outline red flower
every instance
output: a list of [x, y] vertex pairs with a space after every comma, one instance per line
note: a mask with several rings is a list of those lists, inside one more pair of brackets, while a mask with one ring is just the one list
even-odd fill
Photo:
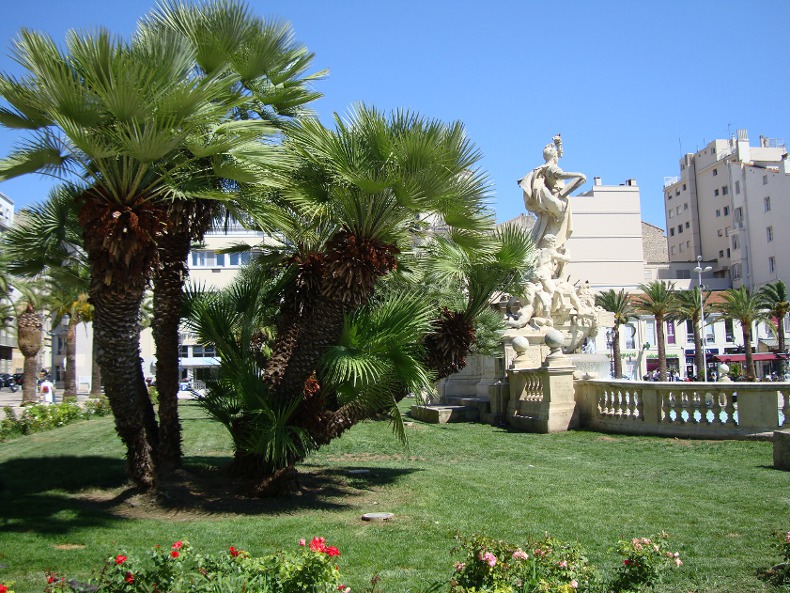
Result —
[[116, 564], [119, 565], [123, 563], [127, 560], [127, 557], [123, 555], [117, 555], [115, 559]]
[[131, 572], [127, 572], [125, 576], [125, 582], [130, 583], [130, 584], [134, 582], [134, 577], [132, 573]]
[[48, 575], [47, 582], [48, 584], [52, 584], [56, 580], [56, 576], [54, 575], [50, 575], [49, 577]]
[[235, 557], [239, 556], [240, 552], [241, 551], [236, 550], [234, 546], [230, 546], [229, 550], [230, 552], [231, 557]]
[[176, 550], [180, 549], [183, 546], [183, 542], [181, 541], [176, 541], [172, 546], [173, 549]]
[[327, 547], [323, 550], [328, 556], [337, 556], [339, 557], [341, 555], [337, 547], [331, 546]]
[[176, 558], [179, 557], [179, 552], [175, 550], [173, 550], [170, 555], [171, 555], [172, 558]]
[[321, 537], [317, 537], [312, 539], [309, 546], [312, 551], [324, 552], [326, 548], [325, 542], [325, 538]]
[[6, 593], [8, 590], [7, 586], [1, 583], [0, 584], [0, 593]]

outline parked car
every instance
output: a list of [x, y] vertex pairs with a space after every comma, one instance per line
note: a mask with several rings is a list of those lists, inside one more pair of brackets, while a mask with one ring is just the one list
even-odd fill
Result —
[[12, 375], [3, 372], [0, 376], [0, 389], [5, 388], [9, 388], [11, 392], [16, 392], [19, 388], [18, 384]]

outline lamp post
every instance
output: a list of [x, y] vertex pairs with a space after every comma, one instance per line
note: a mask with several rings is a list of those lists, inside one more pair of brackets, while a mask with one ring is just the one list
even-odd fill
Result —
[[702, 273], [711, 271], [712, 267], [708, 266], [703, 269], [702, 266], [702, 256], [698, 254], [697, 259], [698, 266], [693, 269], [698, 275], [698, 283], [700, 291], [700, 333], [702, 345], [703, 369], [703, 374], [704, 380], [706, 383], [708, 379], [707, 370], [706, 343], [704, 328], [704, 300], [702, 280]]

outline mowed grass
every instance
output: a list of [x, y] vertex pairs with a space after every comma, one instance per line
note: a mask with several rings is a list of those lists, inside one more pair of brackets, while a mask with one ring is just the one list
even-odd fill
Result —
[[[545, 533], [579, 543], [594, 563], [611, 570], [620, 562], [610, 549], [619, 537], [649, 536], [665, 529], [685, 562], [658, 590], [676, 592], [743, 592], [768, 590], [755, 574], [776, 561], [768, 545], [772, 529], [790, 529], [790, 473], [772, 469], [772, 443], [745, 441], [712, 442], [571, 432], [551, 435], [532, 435], [476, 424], [431, 425], [415, 422], [408, 424], [409, 447], [399, 445], [386, 422], [363, 422], [302, 466], [304, 493], [284, 499], [248, 500], [238, 497], [165, 497], [154, 506], [124, 488], [122, 449], [108, 417], [18, 439], [0, 445], [0, 582], [17, 581], [16, 592], [43, 591], [45, 571], [86, 579], [105, 558], [120, 552], [141, 556], [152, 546], [186, 538], [201, 551], [221, 553], [231, 544], [256, 554], [295, 546], [300, 537], [324, 536], [343, 553], [339, 563], [345, 581], [359, 592], [375, 573], [383, 578], [378, 588], [388, 593], [424, 590], [437, 581], [447, 582], [452, 572], [454, 533], [480, 533], [518, 543], [526, 537]], [[229, 481], [223, 469], [230, 459], [229, 440], [223, 428], [207, 420], [195, 405], [182, 405], [187, 466], [215, 486]], [[362, 513], [379, 511], [395, 513], [388, 523], [362, 522]]]

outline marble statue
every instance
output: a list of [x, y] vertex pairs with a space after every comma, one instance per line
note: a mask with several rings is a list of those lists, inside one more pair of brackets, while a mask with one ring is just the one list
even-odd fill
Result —
[[[546, 146], [543, 151], [545, 164], [535, 168], [517, 182], [522, 189], [525, 208], [536, 216], [537, 220], [532, 232], [533, 244], [539, 245], [547, 234], [555, 235], [558, 247], [563, 246], [572, 233], [571, 213], [568, 196], [586, 182], [586, 177], [583, 173], [565, 172], [557, 164], [563, 153], [561, 134], [557, 134], [553, 139], [553, 143]], [[565, 185], [565, 180], [572, 180], [571, 184]]]

